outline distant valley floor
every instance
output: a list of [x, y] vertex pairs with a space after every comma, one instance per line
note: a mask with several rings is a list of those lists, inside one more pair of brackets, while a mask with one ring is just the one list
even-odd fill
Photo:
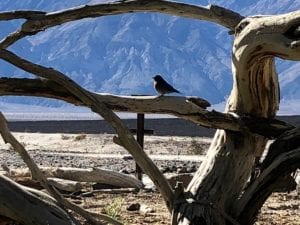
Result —
[[[111, 134], [115, 133], [111, 127], [106, 121], [102, 120], [64, 120], [58, 121], [9, 121], [9, 128], [14, 132], [27, 132], [50, 133], [84, 133], [89, 134], [106, 133]], [[169, 119], [163, 118], [165, 119], [145, 119], [145, 129], [152, 130], [155, 135], [162, 136], [199, 136], [212, 137], [216, 130], [202, 127], [185, 120], [174, 118]], [[284, 121], [285, 121], [294, 125], [300, 127], [300, 116], [281, 116], [277, 118]], [[124, 119], [125, 124], [131, 129], [136, 128], [136, 119]]]

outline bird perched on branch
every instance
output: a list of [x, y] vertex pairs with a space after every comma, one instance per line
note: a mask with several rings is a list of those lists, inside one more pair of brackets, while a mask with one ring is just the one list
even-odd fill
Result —
[[153, 78], [154, 82], [154, 87], [159, 94], [161, 94], [158, 96], [161, 96], [165, 94], [172, 93], [180, 93], [179, 91], [174, 88], [168, 83], [159, 75], [155, 75]]

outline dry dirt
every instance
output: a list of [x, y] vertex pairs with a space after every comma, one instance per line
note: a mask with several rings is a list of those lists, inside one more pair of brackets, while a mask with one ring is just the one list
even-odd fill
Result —
[[[139, 193], [135, 194], [132, 193], [128, 194], [114, 194], [96, 195], [92, 199], [86, 198], [77, 202], [85, 208], [86, 208], [95, 212], [102, 212], [108, 202], [116, 203], [117, 207], [118, 214], [124, 224], [131, 225], [151, 224], [156, 225], [165, 225], [170, 224], [170, 215], [159, 193]], [[255, 225], [300, 225], [300, 220], [299, 197], [295, 191], [288, 194], [284, 193], [275, 193], [269, 198], [263, 207]], [[148, 207], [149, 212], [144, 212], [136, 211], [130, 212], [126, 210], [129, 205], [134, 203], [139, 203]]]
[[[124, 149], [112, 143], [112, 134], [93, 135], [79, 134], [51, 134], [29, 133], [14, 133], [18, 140], [23, 143], [26, 148], [40, 166], [53, 166], [92, 167], [103, 167], [118, 170], [126, 168], [129, 172], [133, 172], [134, 164], [133, 160], [125, 160], [121, 157], [127, 153]], [[155, 224], [159, 225], [170, 224], [170, 216], [159, 193], [155, 192], [142, 192], [136, 193], [108, 194], [97, 193], [92, 197], [77, 197], [71, 200], [84, 207], [95, 212], [111, 211], [127, 225]], [[188, 167], [195, 168], [200, 164], [196, 160], [183, 163], [179, 159], [185, 155], [189, 155], [204, 154], [206, 149], [212, 139], [199, 137], [151, 136], [145, 136], [145, 151], [151, 155], [176, 155], [178, 161], [172, 161], [160, 160], [160, 168], [165, 166], [170, 167]], [[291, 193], [276, 193], [271, 196], [265, 204], [255, 225], [300, 225], [299, 193], [295, 191]], [[14, 152], [9, 145], [4, 144], [0, 139], [0, 164], [6, 164], [9, 168], [22, 167], [26, 166]], [[134, 211], [130, 212], [126, 210], [128, 206], [133, 203], [139, 203], [148, 207], [151, 211], [147, 212]], [[115, 156], [121, 156], [116, 160], [104, 157], [112, 154]], [[101, 153], [103, 158], [98, 157]]]

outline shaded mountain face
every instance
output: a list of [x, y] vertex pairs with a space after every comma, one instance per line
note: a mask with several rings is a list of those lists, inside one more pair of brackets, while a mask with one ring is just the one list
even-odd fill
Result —
[[[196, 95], [206, 99], [214, 104], [224, 101], [229, 94], [232, 86], [231, 63], [231, 57], [232, 37], [227, 34], [227, 30], [211, 23], [154, 13], [135, 13], [76, 21], [52, 28], [16, 43], [9, 49], [36, 63], [55, 68], [66, 74], [89, 90], [117, 94], [142, 94], [151, 95], [155, 94], [152, 83], [153, 74], [160, 74], [177, 89], [185, 95]], [[234, 0], [218, 0], [212, 1], [196, 0], [184, 1], [196, 5], [217, 4], [232, 9], [244, 15], [267, 14], [274, 14], [292, 11], [300, 8], [300, 2], [296, 0], [277, 1], [273, 0], [244, 1]], [[18, 1], [2, 0], [0, 4], [1, 11], [24, 9], [33, 9], [49, 11], [61, 10], [70, 7], [86, 4], [94, 4], [108, 1], [102, 0], [77, 0], [67, 1], [45, 0], [26, 0]], [[297, 85], [300, 81], [300, 63], [278, 61], [278, 70], [280, 74], [282, 97], [286, 99], [300, 99], [300, 90]], [[32, 104], [55, 106], [62, 105], [60, 101], [37, 100], [37, 98], [1, 97], [1, 101]], [[31, 75], [15, 68], [0, 60], [0, 76], [22, 77]], [[22, 21], [0, 22], [0, 39], [10, 32], [16, 29]]]

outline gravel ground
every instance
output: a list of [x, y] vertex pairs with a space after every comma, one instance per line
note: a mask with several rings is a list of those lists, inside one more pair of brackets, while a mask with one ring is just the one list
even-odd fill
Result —
[[[13, 133], [17, 138], [25, 147], [37, 164], [41, 166], [68, 167], [86, 168], [97, 167], [133, 173], [135, 169], [135, 162], [128, 154], [126, 150], [112, 142], [113, 134], [107, 134], [100, 135], [92, 134], [55, 134], [33, 133]], [[193, 172], [199, 167], [200, 161], [193, 160], [189, 161], [183, 160], [184, 156], [193, 154], [204, 153], [208, 147], [211, 140], [210, 138], [196, 137], [175, 137], [167, 136], [163, 137], [157, 136], [145, 136], [145, 151], [150, 155], [158, 156], [163, 154], [162, 160], [153, 160], [161, 170], [165, 172], [175, 172], [184, 168], [186, 171]], [[10, 168], [17, 168], [26, 167], [19, 155], [14, 152], [9, 145], [0, 142], [0, 165], [4, 164]], [[167, 160], [167, 155], [172, 155], [173, 161]]]

